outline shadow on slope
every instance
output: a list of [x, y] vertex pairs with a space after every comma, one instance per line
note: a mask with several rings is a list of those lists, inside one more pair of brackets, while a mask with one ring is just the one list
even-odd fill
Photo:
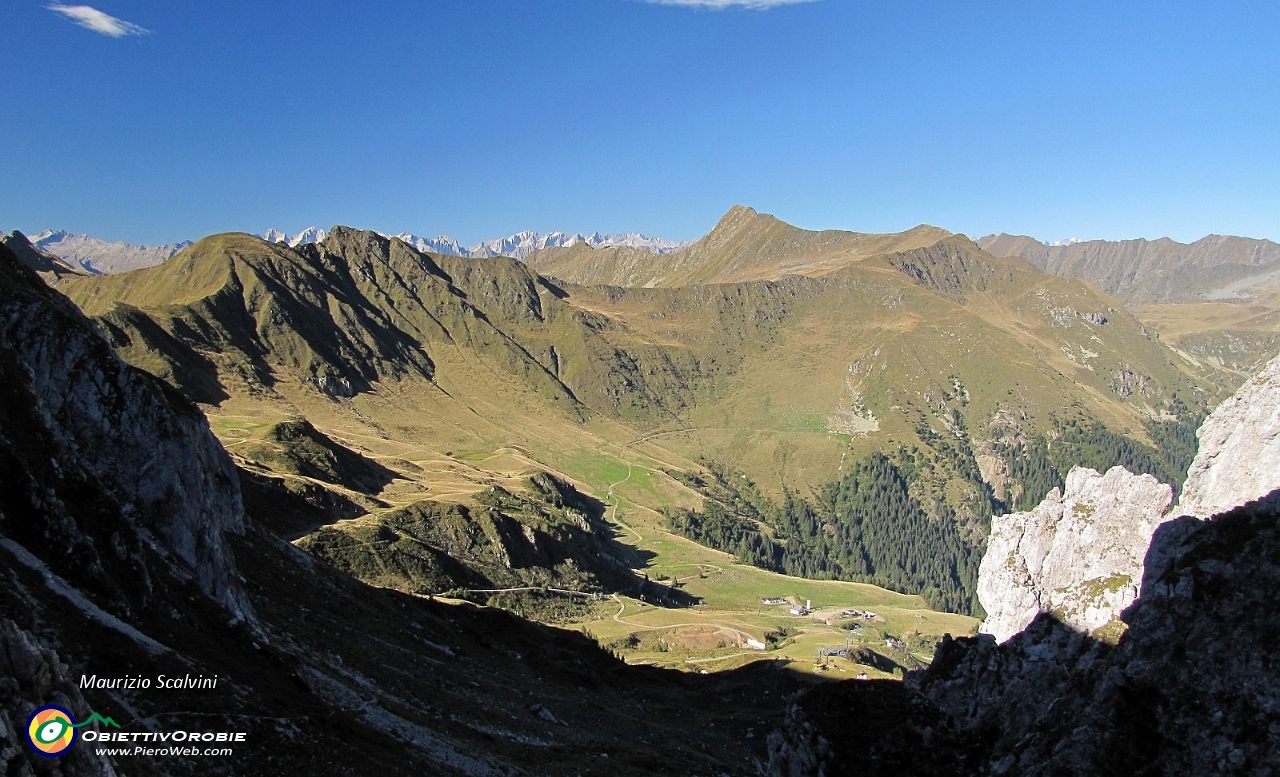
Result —
[[[807, 693], [788, 713], [787, 724], [770, 736], [770, 775], [822, 765], [827, 774], [970, 774], [1266, 774], [1280, 748], [1280, 687], [1274, 668], [1274, 647], [1280, 636], [1280, 613], [1273, 605], [1280, 591], [1280, 497], [1279, 491], [1203, 522], [1187, 517], [1162, 524], [1148, 550], [1141, 597], [1121, 617], [1129, 627], [1115, 646], [1088, 638], [1043, 613], [1027, 629], [1000, 646], [989, 636], [943, 640], [929, 669], [911, 675], [901, 688], [848, 683]], [[877, 731], [870, 746], [851, 732]]]
[[473, 496], [474, 505], [424, 500], [405, 507], [362, 519], [320, 529], [298, 541], [301, 548], [366, 582], [418, 594], [479, 595], [479, 601], [487, 601], [487, 595], [527, 590], [598, 598], [611, 593], [625, 593], [669, 606], [687, 606], [697, 601], [683, 592], [642, 578], [634, 574], [646, 561], [616, 539], [613, 528], [603, 521], [604, 504], [549, 474], [540, 472], [528, 478], [520, 494], [495, 485]]
[[[53, 765], [22, 745], [0, 747], [0, 771], [6, 774], [257, 775], [304, 774], [751, 774], [763, 748], [743, 745], [751, 729], [778, 723], [780, 700], [798, 688], [795, 676], [766, 665], [712, 677], [628, 667], [582, 635], [530, 623], [499, 611], [443, 603], [367, 586], [318, 562], [243, 513], [236, 471], [196, 408], [165, 384], [120, 362], [80, 313], [0, 248], [0, 459], [7, 477], [0, 498], [0, 722], [8, 733], [22, 730], [34, 709], [50, 703], [66, 706], [79, 721], [94, 713], [113, 718], [128, 736], [179, 731], [243, 733], [229, 756], [189, 757], [130, 745], [126, 754], [105, 756], [83, 740]], [[204, 688], [158, 688], [159, 677], [217, 680]], [[148, 680], [150, 687], [109, 682], [125, 677]]]

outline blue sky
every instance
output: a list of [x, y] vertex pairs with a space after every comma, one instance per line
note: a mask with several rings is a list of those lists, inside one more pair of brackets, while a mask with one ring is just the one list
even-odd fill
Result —
[[8, 109], [0, 134], [6, 184], [0, 188], [0, 229], [63, 228], [131, 242], [166, 243], [222, 231], [342, 224], [395, 232], [448, 233], [466, 244], [523, 230], [637, 231], [675, 239], [696, 239], [736, 202], [804, 227], [893, 232], [926, 222], [974, 236], [1005, 230], [1049, 239], [1171, 236], [1186, 241], [1214, 232], [1280, 239], [1280, 2], [815, 0], [804, 2], [709, 0], [428, 0], [333, 2], [93, 0], [92, 6], [7, 0], [0, 5], [0, 78]]

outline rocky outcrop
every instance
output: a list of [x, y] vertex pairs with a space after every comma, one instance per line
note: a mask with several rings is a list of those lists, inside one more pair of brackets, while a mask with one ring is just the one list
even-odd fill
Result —
[[1154, 536], [1141, 598], [1123, 615], [1129, 630], [1116, 647], [1087, 638], [1046, 615], [1002, 647], [988, 639], [951, 641], [940, 647], [932, 669], [913, 678], [910, 684], [944, 713], [958, 732], [997, 732], [985, 761], [994, 774], [1086, 774], [1115, 773], [1196, 774], [1270, 774], [1280, 747], [1280, 686], [1271, 667], [1274, 635], [1280, 632], [1280, 615], [1272, 605], [1280, 591], [1280, 566], [1268, 560], [1280, 557], [1280, 491], [1204, 523], [1186, 518], [1163, 524]]
[[[929, 669], [911, 673], [898, 691], [847, 682], [837, 707], [822, 693], [805, 694], [789, 710], [786, 725], [770, 738], [769, 774], [900, 774], [1089, 775], [1098, 774], [1275, 774], [1280, 766], [1280, 682], [1272, 666], [1280, 614], [1273, 604], [1280, 595], [1280, 463], [1276, 442], [1280, 419], [1280, 362], [1278, 358], [1210, 416], [1199, 431], [1200, 447], [1179, 506], [1163, 517], [1170, 488], [1115, 467], [1104, 476], [1088, 470], [1072, 470], [1064, 493], [1053, 492], [1035, 511], [995, 519], [989, 551], [982, 565], [979, 594], [990, 616], [980, 637], [943, 640]], [[843, 755], [840, 743], [869, 725], [889, 729], [870, 750]], [[1139, 597], [1132, 587], [1106, 584], [1140, 571]], [[1109, 612], [1119, 617], [1099, 635], [1094, 625]], [[1222, 513], [1219, 505], [1248, 502]]]
[[9, 499], [0, 504], [0, 532], [28, 548], [55, 573], [65, 577], [101, 576], [136, 606], [146, 601], [151, 583], [144, 557], [145, 546], [176, 561], [174, 565], [238, 618], [248, 617], [248, 606], [237, 579], [236, 565], [222, 534], [244, 531], [244, 513], [234, 467], [196, 407], [163, 383], [119, 361], [81, 313], [6, 250], [0, 249], [0, 379], [4, 389], [0, 423], [0, 457]]
[[1087, 634], [1116, 629], [1118, 614], [1137, 598], [1146, 547], [1172, 499], [1172, 489], [1149, 475], [1134, 475], [1117, 466], [1102, 475], [1091, 469], [1076, 467], [1067, 476], [1064, 491], [1054, 490], [1032, 511], [995, 517], [979, 574], [978, 597], [988, 617], [980, 629], [1003, 642], [1030, 624], [1040, 612], [1051, 612], [1062, 622]]
[[1198, 448], [1173, 516], [1189, 515], [1203, 518], [1258, 498], [1280, 486], [1280, 357], [1276, 357], [1208, 417], [1197, 432]]
[[1278, 356], [1212, 413], [1198, 430], [1199, 446], [1177, 506], [1165, 515], [1172, 495], [1170, 487], [1116, 466], [1103, 477], [1091, 470], [1074, 468], [1067, 478], [1065, 492], [1053, 491], [1031, 512], [994, 517], [990, 541], [981, 566], [978, 585], [979, 598], [988, 616], [980, 630], [1004, 641], [1028, 625], [1041, 612], [1052, 613], [1062, 624], [1109, 639], [1118, 638], [1119, 613], [1136, 599], [1150, 538], [1157, 525], [1170, 518], [1187, 515], [1203, 518], [1254, 500], [1280, 487], [1280, 360]]
[[1161, 524], [1153, 536], [1140, 598], [1122, 615], [1128, 629], [1116, 645], [1091, 638], [1045, 613], [1003, 645], [988, 635], [942, 642], [929, 669], [910, 674], [902, 687], [852, 682], [801, 696], [789, 711], [786, 724], [770, 738], [769, 775], [816, 774], [1060, 775], [1185, 774], [1274, 775], [1280, 746], [1280, 681], [1274, 671], [1274, 638], [1280, 631], [1280, 613], [1274, 606], [1280, 587], [1280, 489], [1265, 498], [1204, 522], [1187, 517]]
[[[30, 712], [44, 705], [55, 705], [70, 711], [77, 720], [87, 720], [91, 712], [67, 666], [60, 661], [56, 653], [44, 647], [34, 635], [20, 628], [12, 620], [0, 619], [0, 773], [8, 775], [31, 775], [31, 770], [24, 771], [26, 752], [24, 729]], [[98, 755], [93, 748], [78, 747], [59, 757], [57, 775], [93, 775], [97, 777], [114, 777], [117, 773], [107, 758]]]

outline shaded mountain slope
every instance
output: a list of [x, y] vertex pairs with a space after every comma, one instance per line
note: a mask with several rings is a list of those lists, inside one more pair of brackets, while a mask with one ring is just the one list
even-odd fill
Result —
[[[435, 774], [752, 773], [746, 729], [777, 717], [770, 703], [795, 689], [793, 680], [766, 667], [713, 677], [628, 668], [580, 635], [530, 624], [501, 612], [429, 601], [360, 584], [292, 547], [242, 510], [236, 473], [195, 407], [159, 382], [119, 361], [79, 313], [0, 247], [0, 362], [6, 394], [0, 415], [0, 452], [9, 478], [0, 503], [0, 638], [6, 678], [0, 689], [0, 720], [9, 732], [19, 731], [36, 705], [60, 702], [82, 721], [92, 712], [113, 718], [124, 732], [227, 731], [246, 734], [230, 755], [213, 758], [152, 754], [99, 756], [83, 741], [56, 762], [40, 760], [25, 747], [0, 746], [5, 773], [120, 774]], [[78, 687], [81, 675], [155, 677], [217, 677], [214, 687], [179, 690]]]
[[[513, 259], [470, 260], [421, 254], [400, 241], [338, 227], [322, 243], [293, 249], [241, 234], [209, 237], [158, 268], [67, 284], [66, 292], [103, 325], [126, 359], [174, 382], [202, 402], [219, 403], [229, 391], [270, 392], [280, 383], [312, 385], [331, 397], [352, 397], [381, 382], [431, 381], [449, 393], [475, 394], [477, 374], [490, 373], [496, 383], [516, 384], [578, 420], [588, 409], [617, 414], [649, 413], [657, 406], [685, 401], [668, 390], [644, 391], [649, 375], [675, 386], [682, 381], [668, 378], [670, 358], [647, 365], [643, 353], [633, 357], [630, 371], [617, 369], [610, 346], [595, 331], [603, 326], [560, 303], [556, 290]], [[627, 395], [608, 386], [617, 379], [627, 382]], [[437, 360], [450, 366], [440, 375]]]
[[630, 570], [640, 562], [614, 541], [603, 519], [604, 505], [543, 472], [529, 478], [524, 495], [494, 487], [477, 495], [469, 506], [423, 500], [403, 508], [309, 534], [298, 543], [299, 547], [366, 582], [423, 594], [453, 590], [548, 586], [597, 595], [616, 592], [639, 593], [643, 581]]

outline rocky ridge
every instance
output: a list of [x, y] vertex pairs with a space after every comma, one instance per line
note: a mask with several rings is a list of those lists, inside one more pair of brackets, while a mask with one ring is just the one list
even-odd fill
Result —
[[1019, 257], [1052, 274], [1084, 278], [1129, 305], [1209, 299], [1249, 299], [1263, 289], [1274, 289], [1280, 276], [1280, 245], [1270, 241], [1231, 236], [1210, 235], [1186, 245], [1169, 239], [1109, 241], [1092, 240], [1060, 245], [1047, 245], [1030, 237], [1002, 234], [981, 237], [975, 242], [996, 256]]

